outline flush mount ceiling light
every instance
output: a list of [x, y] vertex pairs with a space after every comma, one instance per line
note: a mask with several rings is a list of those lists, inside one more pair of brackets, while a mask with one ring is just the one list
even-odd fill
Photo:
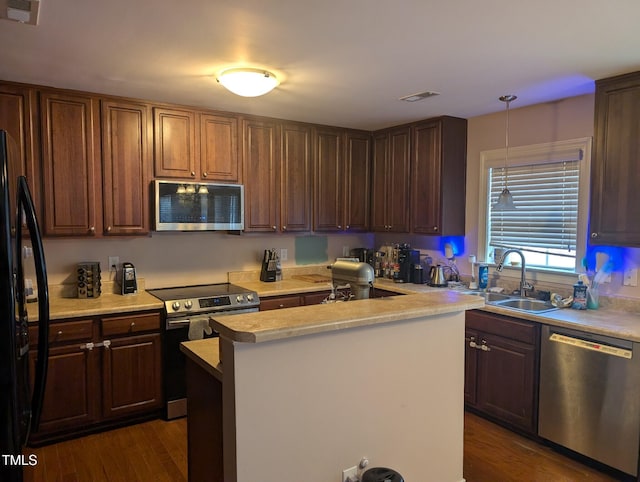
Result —
[[275, 75], [272, 73], [263, 69], [245, 68], [235, 68], [223, 71], [217, 76], [217, 81], [234, 94], [246, 97], [254, 97], [266, 94], [275, 88], [279, 83]]
[[517, 96], [513, 95], [506, 95], [499, 97], [499, 100], [506, 103], [506, 117], [505, 140], [505, 161], [504, 165], [505, 179], [505, 186], [498, 198], [497, 202], [493, 205], [493, 209], [499, 211], [515, 210], [516, 208], [511, 194], [508, 188], [508, 166], [509, 144], [509, 107], [511, 102], [517, 99]]

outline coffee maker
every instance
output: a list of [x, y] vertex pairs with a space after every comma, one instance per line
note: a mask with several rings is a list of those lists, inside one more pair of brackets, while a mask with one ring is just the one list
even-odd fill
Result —
[[398, 246], [398, 256], [399, 272], [398, 277], [395, 281], [407, 283], [415, 282], [414, 267], [420, 264], [419, 258], [420, 254], [419, 250], [411, 249], [410, 245], [406, 244], [402, 244]]
[[373, 267], [374, 265], [374, 250], [366, 248], [353, 248], [350, 252], [350, 256], [356, 258], [361, 262], [367, 263]]

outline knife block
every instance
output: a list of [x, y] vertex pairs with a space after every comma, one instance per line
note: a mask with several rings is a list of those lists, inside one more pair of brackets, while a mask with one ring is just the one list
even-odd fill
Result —
[[264, 282], [275, 282], [277, 273], [277, 264], [276, 260], [271, 258], [269, 250], [265, 250], [264, 256], [263, 258], [261, 272], [260, 276], [260, 280]]

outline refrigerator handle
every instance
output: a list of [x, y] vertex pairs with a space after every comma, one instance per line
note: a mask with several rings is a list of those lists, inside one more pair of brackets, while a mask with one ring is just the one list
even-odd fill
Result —
[[[18, 177], [17, 200], [16, 241], [16, 252], [21, 254], [22, 234], [22, 212], [30, 235], [33, 252], [38, 292], [38, 329], [37, 358], [35, 370], [33, 395], [31, 400], [32, 414], [30, 428], [27, 434], [27, 440], [32, 431], [37, 431], [41, 415], [47, 375], [49, 342], [48, 338], [49, 328], [49, 298], [46, 268], [42, 240], [31, 194], [25, 176]], [[18, 254], [19, 283], [23, 283], [22, 262], [20, 254]], [[24, 304], [24, 286], [18, 285], [17, 289], [20, 293], [17, 298]], [[24, 306], [19, 306], [22, 313]]]

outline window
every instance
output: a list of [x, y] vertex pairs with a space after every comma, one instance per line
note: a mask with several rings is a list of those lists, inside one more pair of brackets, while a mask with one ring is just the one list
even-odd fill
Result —
[[[573, 272], [579, 267], [577, 261], [583, 257], [586, 241], [586, 218], [588, 202], [588, 182], [590, 146], [590, 138], [513, 148], [509, 149], [509, 165], [504, 169], [504, 149], [481, 152], [480, 220], [479, 247], [487, 260], [495, 262], [494, 250], [514, 248], [522, 250], [528, 267]], [[513, 196], [517, 210], [499, 211], [491, 208], [506, 184]]]

